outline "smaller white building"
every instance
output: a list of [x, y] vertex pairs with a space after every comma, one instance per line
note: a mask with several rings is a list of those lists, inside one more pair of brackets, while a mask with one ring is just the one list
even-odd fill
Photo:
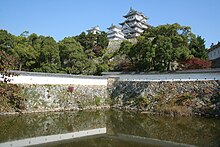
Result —
[[100, 30], [99, 26], [94, 26], [96, 27], [93, 27], [86, 31], [89, 33], [94, 34], [101, 34], [101, 30]]
[[220, 43], [219, 41], [216, 45], [212, 45], [210, 48], [209, 50], [208, 48], [208, 56], [209, 60], [214, 60], [218, 58], [220, 58]]
[[109, 28], [106, 28], [110, 31], [107, 32], [107, 38], [110, 40], [121, 40], [125, 39], [124, 36], [123, 32], [122, 34], [122, 29], [119, 27], [112, 24]]

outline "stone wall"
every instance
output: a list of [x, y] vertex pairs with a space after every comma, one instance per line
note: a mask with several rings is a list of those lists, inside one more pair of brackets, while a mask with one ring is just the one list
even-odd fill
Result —
[[[172, 77], [171, 81], [168, 78], [162, 79], [163, 74], [147, 75], [135, 75], [131, 74], [121, 75], [113, 75], [100, 77], [90, 76], [78, 76], [68, 75], [37, 73], [22, 73], [17, 77], [13, 77], [12, 83], [20, 86], [20, 93], [19, 95], [22, 99], [22, 105], [25, 110], [16, 110], [21, 112], [50, 111], [70, 110], [89, 109], [95, 109], [105, 107], [117, 107], [157, 113], [161, 114], [176, 115], [180, 113], [183, 115], [190, 115], [194, 114], [205, 115], [215, 115], [220, 116], [220, 78], [217, 71], [214, 73], [206, 73], [208, 76], [200, 78], [199, 74], [194, 73], [193, 76], [197, 75], [197, 78], [187, 77], [187, 79], [182, 79], [183, 75], [189, 76], [189, 73], [177, 74], [170, 74], [164, 75]], [[155, 79], [155, 77], [160, 79], [161, 80]], [[65, 84], [59, 84], [61, 83], [67, 83]]]
[[38, 111], [49, 111], [68, 110], [89, 109], [95, 107], [99, 107], [108, 105], [107, 90], [106, 92], [107, 87], [102, 85], [52, 85], [46, 84], [48, 85], [44, 85], [30, 84], [32, 85], [24, 84], [20, 84], [21, 90], [21, 95], [23, 99], [24, 97], [26, 110], [27, 112]]
[[159, 81], [161, 82], [155, 81], [120, 81], [115, 80], [112, 84], [108, 89], [109, 94], [112, 99], [112, 106], [117, 107], [123, 107], [123, 108], [139, 110], [144, 111], [148, 111], [158, 113], [173, 113], [170, 115], [176, 115], [180, 112], [183, 115], [199, 114], [200, 115], [216, 115], [220, 116], [220, 80], [202, 81]]
[[[108, 44], [108, 47], [107, 48], [110, 53], [117, 51], [120, 47], [121, 43], [125, 40], [110, 40]], [[131, 38], [133, 39], [128, 39], [126, 40], [134, 44], [137, 43], [137, 39], [135, 38]]]

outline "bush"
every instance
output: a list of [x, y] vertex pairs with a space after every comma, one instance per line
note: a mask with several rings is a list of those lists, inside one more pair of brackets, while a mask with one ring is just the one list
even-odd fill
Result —
[[184, 62], [183, 61], [184, 69], [202, 69], [211, 68], [212, 62], [210, 61], [205, 60], [198, 58], [195, 57], [188, 59]]
[[25, 109], [25, 107], [24, 102], [22, 98], [19, 94], [20, 89], [17, 85], [13, 84], [9, 84], [7, 83], [11, 81], [9, 80], [11, 79], [7, 78], [14, 75], [7, 71], [14, 68], [14, 66], [15, 60], [12, 55], [7, 54], [7, 53], [2, 50], [0, 50], [0, 72], [1, 76], [0, 78], [2, 79], [0, 82], [0, 112], [16, 111], [20, 111], [21, 109]]
[[95, 103], [98, 107], [99, 106], [102, 104], [102, 98], [100, 97], [96, 97], [95, 99]]
[[1, 104], [0, 110], [1, 112], [5, 112], [12, 111], [12, 110], [19, 111], [25, 109], [24, 101], [22, 97], [19, 94], [20, 89], [17, 85], [4, 83], [2, 82], [0, 82], [0, 106]]

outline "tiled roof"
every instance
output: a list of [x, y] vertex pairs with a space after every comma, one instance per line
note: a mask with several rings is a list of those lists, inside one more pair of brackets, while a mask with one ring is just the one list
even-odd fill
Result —
[[216, 45], [212, 45], [208, 50], [208, 52], [210, 52], [220, 47], [220, 43], [219, 41]]

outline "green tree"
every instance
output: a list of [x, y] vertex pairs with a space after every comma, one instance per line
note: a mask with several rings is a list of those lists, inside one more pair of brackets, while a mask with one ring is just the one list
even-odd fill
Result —
[[121, 44], [120, 50], [119, 50], [121, 54], [125, 54], [127, 59], [133, 64], [130, 65], [135, 66], [135, 70], [139, 71], [158, 70], [160, 71], [171, 70], [172, 64], [176, 61], [187, 60], [185, 59], [189, 58], [191, 53], [189, 49], [189, 43], [192, 35], [190, 27], [188, 27], [182, 26], [176, 23], [177, 24], [171, 24], [163, 25], [156, 27], [152, 27], [145, 31], [142, 36], [138, 37], [137, 42], [136, 44], [132, 44], [131, 42], [125, 41]]
[[80, 43], [75, 40], [74, 37], [68, 37], [59, 42], [59, 46], [61, 61], [62, 68], [68, 73], [73, 74], [92, 74], [95, 72], [96, 68], [94, 64], [91, 59], [90, 61], [87, 57], [87, 56], [83, 50], [83, 48], [80, 44]]
[[103, 49], [107, 48], [108, 44], [109, 40], [108, 42], [107, 35], [107, 33], [103, 32], [100, 33], [102, 34], [98, 34], [97, 37], [97, 45], [101, 47]]
[[96, 44], [97, 43], [96, 38], [97, 40], [97, 34], [93, 34], [91, 33], [85, 34], [87, 33], [83, 32], [78, 36], [76, 36], [76, 40], [83, 46], [83, 49], [89, 59], [91, 59], [95, 58], [95, 53], [93, 52], [93, 48]]
[[198, 36], [192, 35], [192, 38], [190, 43], [189, 48], [191, 51], [193, 56], [199, 58], [206, 60], [208, 59], [207, 50], [206, 52], [205, 43], [205, 39], [200, 36]]
[[7, 53], [11, 53], [14, 45], [14, 36], [6, 31], [7, 30], [0, 30], [0, 50], [3, 50]]
[[88, 58], [91, 59], [92, 59], [102, 56], [104, 53], [105, 48], [107, 48], [108, 44], [107, 34], [104, 32], [99, 33], [101, 34], [94, 34], [90, 33], [86, 34], [85, 32], [82, 32], [80, 35], [75, 37], [75, 38], [83, 47], [84, 52], [86, 53]]
[[83, 32], [78, 36], [76, 36], [74, 37], [76, 41], [77, 41], [82, 45], [83, 51], [85, 54], [88, 60], [86, 61], [87, 65], [91, 65], [85, 69], [89, 69], [93, 72], [88, 72], [88, 70], [85, 71], [87, 71], [86, 73], [100, 74], [103, 71], [108, 71], [110, 68], [109, 64], [107, 60], [107, 59], [109, 56], [107, 52], [107, 48], [108, 44], [107, 34], [104, 32], [99, 33], [101, 34], [94, 34], [90, 33], [86, 34], [87, 33]]
[[23, 36], [19, 36], [15, 38], [15, 44], [13, 49], [15, 50], [13, 50], [15, 57], [16, 57], [18, 62], [18, 66], [19, 70], [31, 70], [31, 66], [35, 63], [38, 56], [38, 52], [32, 47], [28, 39], [29, 38], [27, 38]]
[[113, 55], [115, 57], [113, 58], [115, 63], [114, 63], [115, 65], [114, 70], [120, 71], [121, 70], [132, 70], [135, 65], [135, 60], [133, 58], [136, 54], [136, 53], [134, 54], [132, 53], [133, 44], [127, 40], [126, 40], [122, 42], [119, 49], [115, 51]]
[[[34, 65], [34, 67], [33, 71], [48, 72], [59, 72], [60, 66], [60, 62], [59, 49], [58, 45], [55, 40], [51, 37], [49, 37], [39, 36], [35, 42], [38, 42], [35, 45], [39, 54], [39, 58], [38, 56], [37, 61]], [[39, 49], [38, 46], [38, 45], [40, 45]]]
[[96, 73], [94, 74], [99, 75], [101, 75], [102, 72], [106, 72], [112, 70], [113, 70], [114, 66], [115, 65], [111, 63], [113, 62], [110, 62], [114, 55], [114, 53], [112, 53], [108, 52], [108, 49], [104, 49], [103, 51], [103, 55], [97, 58], [96, 59]]
[[142, 37], [139, 37], [137, 42], [132, 48], [130, 55], [133, 55], [134, 59], [132, 59], [136, 61], [136, 70], [141, 71], [152, 70], [153, 64], [154, 64], [155, 52], [155, 48], [152, 44], [151, 40], [149, 38], [145, 38], [141, 36]]
[[133, 59], [131, 58], [135, 55], [132, 53], [132, 50], [133, 44], [130, 42], [126, 40], [122, 42], [118, 51], [119, 54], [122, 55], [126, 55], [126, 59], [127, 57], [131, 62], [132, 63], [133, 63]]
[[190, 27], [188, 27], [182, 26], [176, 23], [175, 24], [171, 24], [163, 25], [156, 27], [152, 27], [148, 32], [147, 30], [144, 34], [145, 38], [152, 40], [152, 47], [154, 48], [155, 52], [155, 57], [153, 60], [153, 65], [154, 70], [170, 70], [171, 66], [171, 63], [175, 61], [184, 60], [188, 58], [190, 54], [190, 49], [189, 51], [188, 46], [191, 36], [191, 31]]
[[60, 54], [61, 66], [64, 68], [73, 66], [72, 65], [72, 57], [75, 51], [76, 52], [82, 53], [82, 47], [79, 42], [78, 42], [73, 38], [75, 37], [67, 37], [65, 38], [61, 41], [59, 43], [59, 48]]

